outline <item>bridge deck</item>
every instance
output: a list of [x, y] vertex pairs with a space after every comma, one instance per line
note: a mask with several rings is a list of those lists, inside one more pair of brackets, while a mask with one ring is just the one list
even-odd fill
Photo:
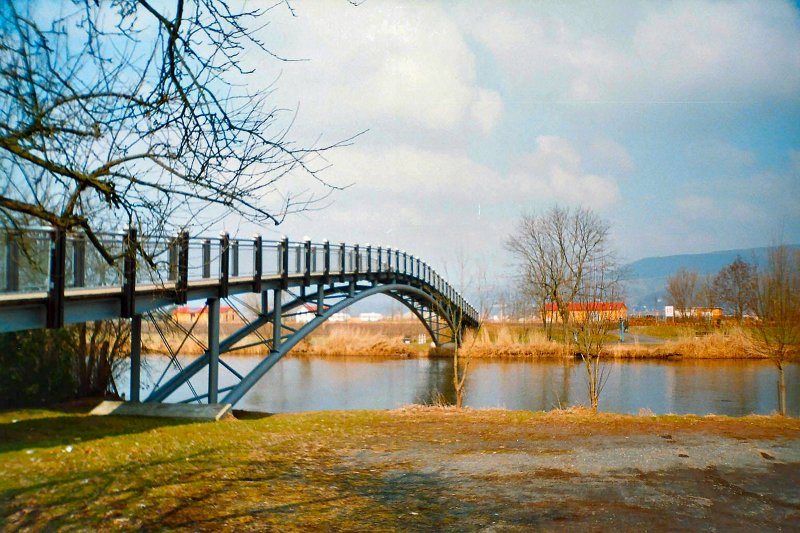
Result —
[[[121, 317], [128, 318], [160, 308], [195, 300], [223, 298], [232, 295], [298, 287], [304, 292], [306, 287], [338, 283], [401, 284], [424, 289], [427, 294], [461, 313], [470, 323], [477, 323], [477, 313], [452, 286], [424, 261], [397, 249], [355, 245], [288, 241], [265, 241], [258, 235], [251, 240], [231, 238], [225, 233], [217, 239], [191, 237], [184, 231], [168, 241], [154, 237], [140, 237], [135, 230], [103, 236], [105, 246], [128, 251], [111, 266], [91, 255], [84, 236], [53, 228], [5, 231], [5, 247], [0, 249], [5, 260], [0, 260], [0, 332], [47, 327], [59, 327], [64, 324]], [[143, 249], [152, 250], [146, 261], [138, 256]]]
[[[69, 288], [64, 291], [64, 324], [116, 318], [121, 314], [122, 287], [99, 287], [95, 288]], [[45, 292], [0, 294], [0, 333], [28, 329], [44, 328], [46, 324], [46, 308], [49, 295]], [[138, 314], [175, 304], [176, 290], [174, 286], [163, 284], [138, 285], [135, 290], [135, 309]], [[354, 271], [329, 275], [333, 283], [363, 282], [385, 282], [397, 279], [412, 286], [424, 287], [432, 291], [430, 284], [413, 276], [393, 272], [373, 273], [358, 273]], [[261, 290], [273, 290], [281, 287], [282, 282], [290, 289], [323, 285], [324, 274], [312, 274], [308, 278], [301, 273], [284, 277], [277, 275], [261, 276]], [[220, 279], [202, 279], [189, 281], [186, 295], [189, 301], [218, 297], [220, 293]], [[253, 293], [254, 280], [252, 276], [231, 277], [228, 282], [228, 295]]]

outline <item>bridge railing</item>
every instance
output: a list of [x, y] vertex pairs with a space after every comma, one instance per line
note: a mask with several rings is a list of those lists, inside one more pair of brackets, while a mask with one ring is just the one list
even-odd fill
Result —
[[46, 292], [49, 300], [76, 289], [119, 289], [135, 291], [135, 285], [154, 285], [179, 290], [194, 281], [211, 280], [227, 283], [231, 279], [276, 276], [304, 276], [328, 274], [332, 281], [345, 274], [390, 273], [409, 276], [426, 283], [458, 305], [470, 316], [477, 320], [477, 312], [429, 265], [404, 251], [392, 248], [309, 241], [265, 240], [258, 235], [250, 239], [230, 238], [226, 233], [213, 237], [196, 236], [190, 239], [187, 233], [165, 237], [138, 237], [135, 231], [101, 233], [95, 237], [115, 260], [110, 265], [91, 242], [82, 233], [66, 233], [50, 228], [39, 228], [0, 229], [0, 295], [21, 295]]

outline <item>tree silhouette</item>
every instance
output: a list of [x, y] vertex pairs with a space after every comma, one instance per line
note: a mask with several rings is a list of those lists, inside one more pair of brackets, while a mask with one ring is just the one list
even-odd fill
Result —
[[257, 53], [277, 61], [288, 61], [267, 49], [257, 36], [271, 8], [238, 10], [224, 0], [173, 0], [166, 2], [143, 0], [41, 2], [24, 0], [7, 0], [0, 9], [0, 171], [7, 177], [0, 186], [0, 224], [15, 227], [37, 220], [64, 230], [82, 230], [109, 263], [115, 255], [97, 235], [101, 230], [127, 223], [149, 234], [168, 234], [190, 222], [206, 227], [233, 211], [254, 222], [279, 224], [289, 212], [307, 209], [336, 188], [320, 175], [326, 164], [320, 154], [349, 140], [327, 145], [299, 146], [288, 137], [294, 114], [271, 104], [272, 86], [263, 82], [264, 74], [246, 69], [244, 57]]

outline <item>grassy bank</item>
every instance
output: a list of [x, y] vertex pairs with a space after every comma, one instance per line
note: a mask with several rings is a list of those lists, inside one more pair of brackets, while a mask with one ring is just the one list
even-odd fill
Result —
[[[753, 349], [752, 333], [749, 329], [737, 326], [707, 328], [702, 325], [680, 324], [661, 324], [644, 326], [633, 326], [626, 336], [626, 342], [621, 343], [616, 332], [606, 338], [606, 356], [614, 358], [758, 359], [765, 357]], [[362, 356], [391, 358], [398, 357], [449, 356], [449, 350], [430, 349], [430, 337], [418, 321], [349, 324], [326, 323], [292, 350], [291, 354], [298, 356]], [[467, 331], [463, 345], [465, 354], [477, 358], [572, 358], [577, 355], [573, 347], [562, 343], [557, 331], [553, 340], [548, 340], [542, 327], [536, 324], [488, 323], [477, 332]], [[155, 331], [144, 330], [143, 338], [146, 353], [168, 353]], [[268, 349], [262, 344], [235, 351], [230, 355], [265, 355]], [[179, 352], [185, 355], [198, 355], [202, 353], [201, 346], [190, 340], [185, 343]], [[176, 348], [183, 337], [177, 333], [167, 333], [171, 345]], [[259, 342], [259, 335], [253, 334], [242, 340], [243, 345]], [[223, 336], [231, 333], [240, 326], [226, 323], [223, 327]], [[201, 326], [194, 333], [199, 340], [205, 341], [206, 331]], [[266, 339], [271, 335], [271, 329], [264, 327], [259, 333]], [[420, 344], [416, 341], [422, 334], [427, 342]], [[647, 338], [647, 342], [638, 342], [639, 337]], [[795, 353], [794, 360], [800, 359], [800, 354]], [[411, 339], [410, 345], [403, 339]]]
[[[278, 415], [212, 423], [121, 417], [89, 417], [77, 412], [37, 410], [0, 412], [0, 530], [139, 530], [143, 529], [228, 530], [272, 529], [289, 530], [474, 530], [494, 525], [554, 527], [567, 515], [571, 524], [600, 527], [643, 525], [660, 513], [671, 521], [687, 509], [667, 494], [653, 495], [668, 488], [668, 471], [663, 468], [650, 479], [647, 466], [620, 462], [620, 458], [646, 456], [672, 461], [713, 461], [719, 454], [704, 459], [704, 450], [718, 446], [729, 451], [726, 461], [729, 467], [742, 457], [751, 480], [760, 464], [789, 464], [788, 483], [795, 483], [799, 468], [792, 461], [800, 440], [800, 420], [755, 415], [737, 419], [723, 417], [595, 415], [581, 410], [541, 413], [412, 407], [391, 411], [333, 412]], [[617, 502], [620, 492], [610, 488], [633, 482], [629, 492], [647, 494], [640, 511], [630, 502]], [[697, 484], [674, 489], [710, 498], [718, 485], [699, 478]], [[752, 520], [779, 520], [778, 511], [747, 514], [746, 523], [755, 527], [774, 526]], [[769, 492], [768, 481], [759, 478], [759, 493]], [[601, 495], [574, 493], [596, 487]], [[754, 446], [775, 460], [763, 459]], [[748, 491], [739, 491], [737, 497], [747, 499]], [[588, 467], [579, 466], [594, 456]], [[633, 467], [638, 474], [626, 478]]]
[[[684, 326], [675, 326], [671, 329], [661, 327], [658, 331], [669, 338], [652, 339], [647, 343], [641, 343], [636, 340], [639, 333], [635, 330], [629, 332], [625, 343], [619, 342], [617, 334], [609, 335], [606, 340], [605, 353], [607, 357], [619, 359], [650, 358], [723, 359], [759, 359], [765, 357], [754, 350], [750, 332], [738, 327], [707, 331], [700, 331]], [[490, 324], [477, 332], [468, 332], [463, 342], [464, 353], [477, 358], [520, 357], [535, 358], [540, 357], [553, 358], [577, 356], [573, 347], [557, 340], [548, 340], [543, 330], [534, 326], [527, 327]]]

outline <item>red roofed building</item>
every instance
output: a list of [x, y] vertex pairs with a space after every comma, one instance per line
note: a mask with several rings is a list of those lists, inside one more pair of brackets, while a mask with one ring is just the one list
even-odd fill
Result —
[[[582, 322], [588, 319], [597, 320], [617, 321], [620, 319], [627, 319], [628, 315], [627, 307], [624, 302], [594, 302], [592, 303], [569, 303], [567, 307], [570, 321]], [[544, 306], [546, 320], [550, 322], [561, 322], [561, 317], [557, 304], [553, 303], [549, 303]]]
[[[182, 323], [187, 322], [193, 323], [199, 316], [199, 323], [207, 323], [208, 319], [208, 313], [206, 307], [193, 308], [188, 306], [182, 306], [173, 310], [173, 318], [177, 321]], [[229, 306], [220, 306], [220, 322], [227, 323], [240, 321], [239, 317], [235, 311]]]

